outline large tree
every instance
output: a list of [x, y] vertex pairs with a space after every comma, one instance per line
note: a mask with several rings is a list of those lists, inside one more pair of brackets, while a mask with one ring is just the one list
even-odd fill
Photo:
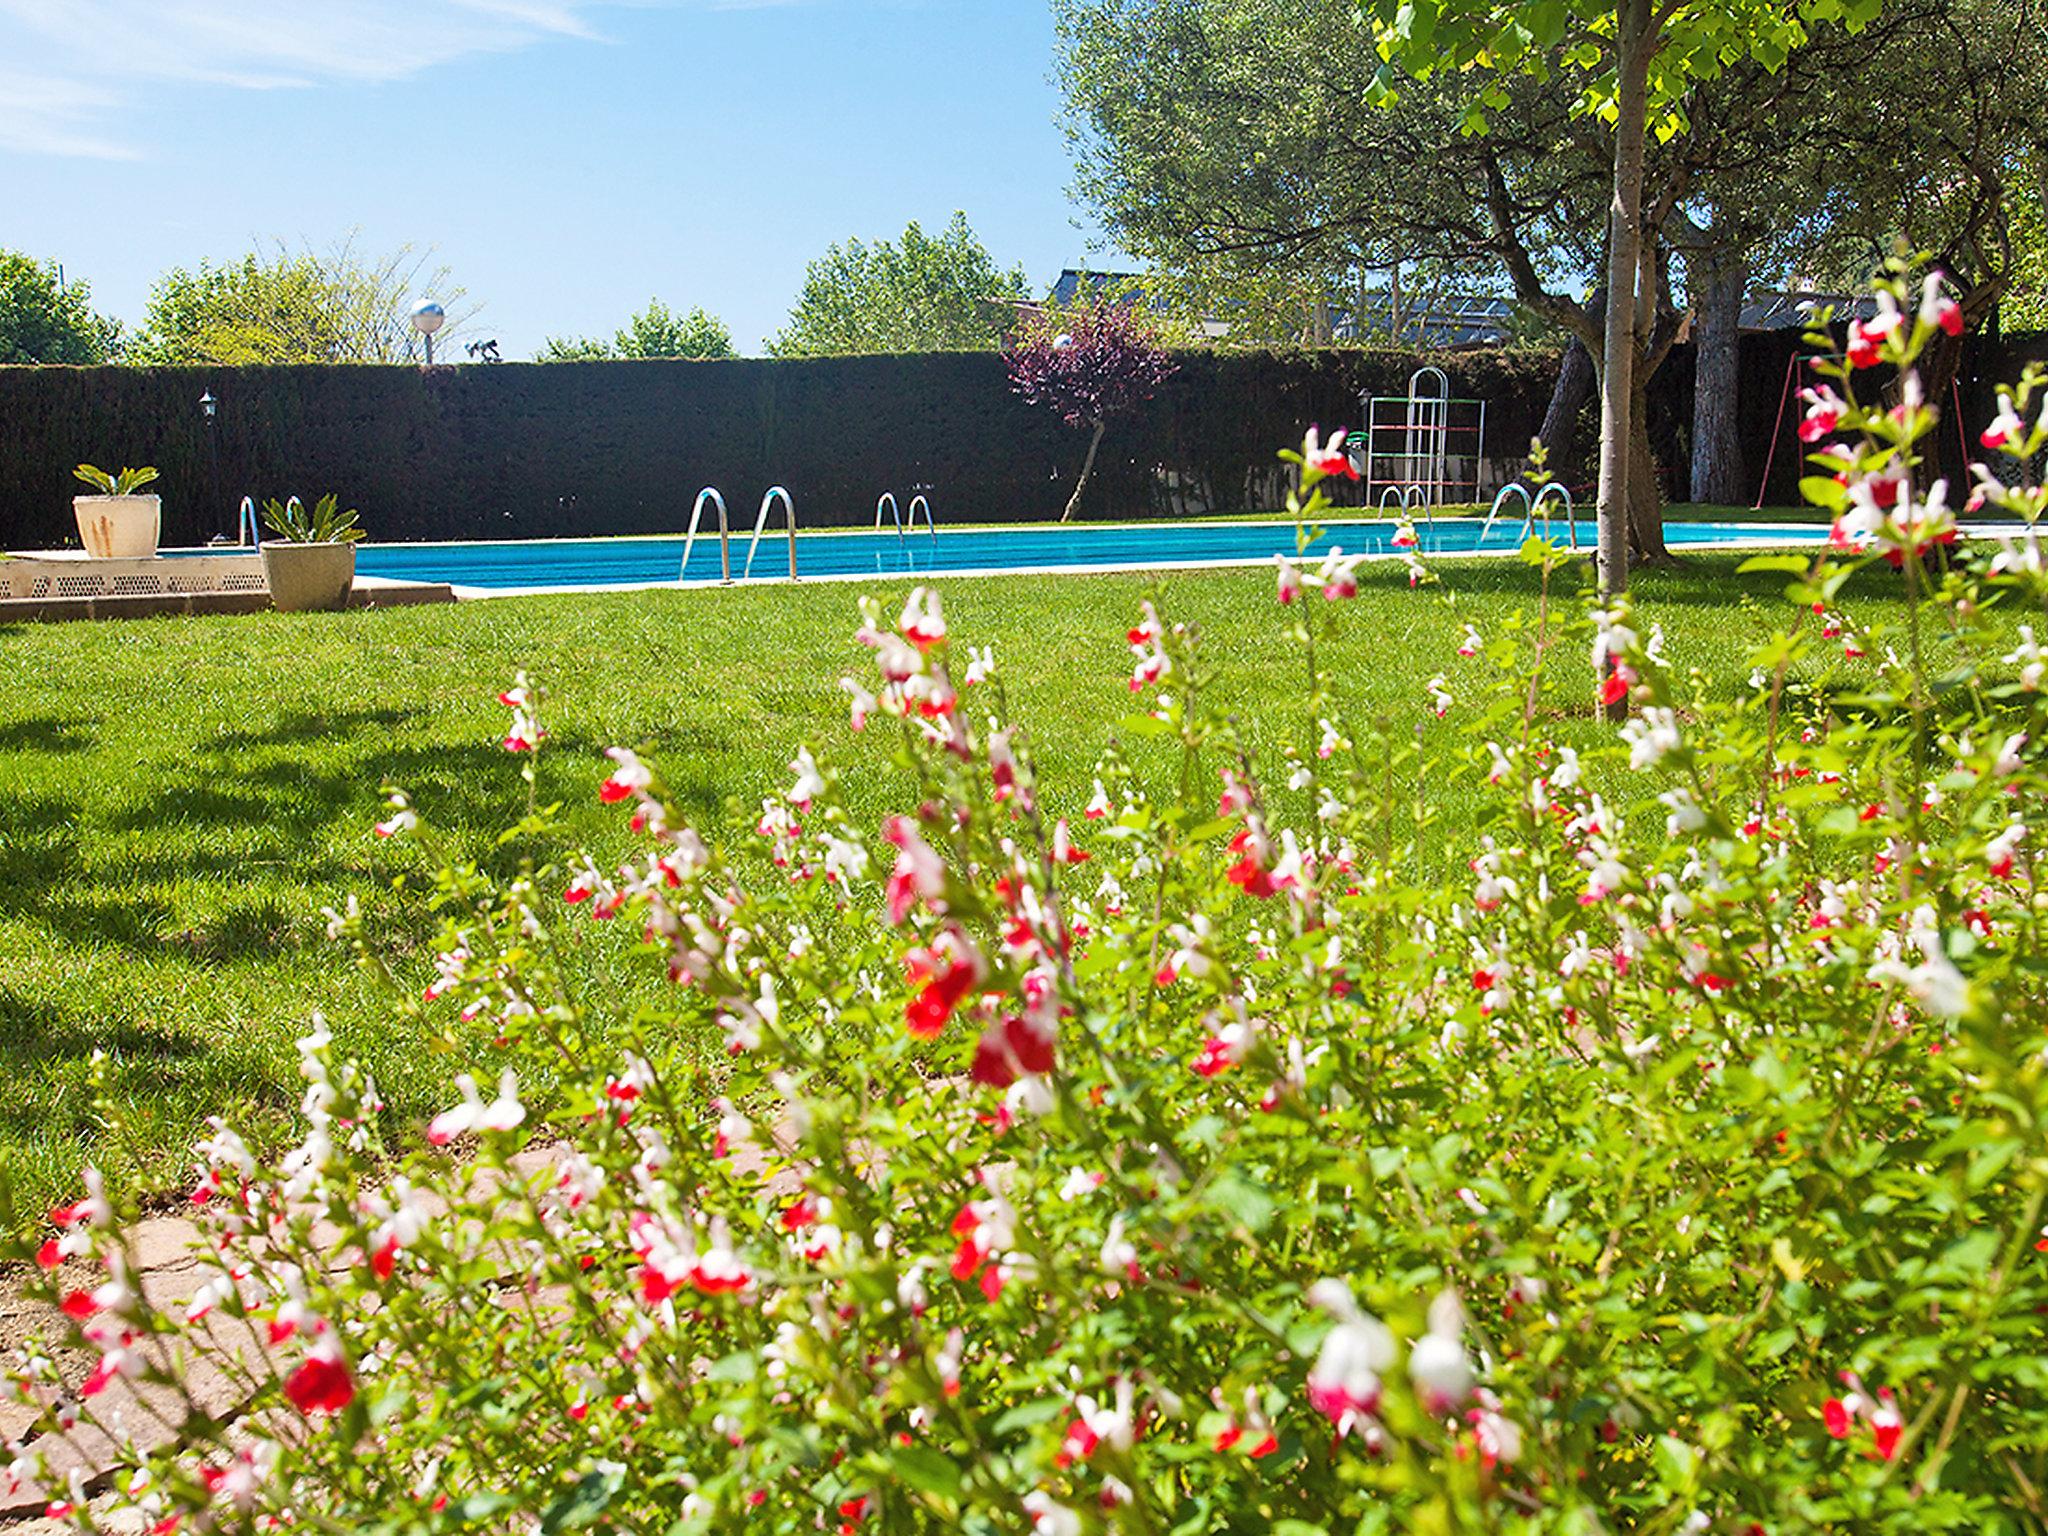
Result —
[[[1555, 451], [1573, 424], [1599, 355], [1604, 296], [1586, 281], [1598, 269], [1610, 150], [1599, 123], [1576, 111], [1569, 83], [1455, 74], [1409, 78], [1389, 101], [1374, 87], [1378, 54], [1340, 0], [1059, 0], [1061, 67], [1081, 191], [1123, 246], [1160, 267], [1212, 275], [1219, 284], [1275, 270], [1301, 278], [1306, 293], [1335, 296], [1373, 284], [1378, 308], [1404, 290], [1403, 272], [1456, 270], [1474, 287], [1507, 285], [1532, 315], [1583, 342], [1570, 356], [1545, 439]], [[1660, 501], [1646, 435], [1636, 442], [1637, 533], [1647, 554], [1660, 549]], [[1646, 380], [1678, 334], [1667, 260], [1658, 260], [1659, 295], [1637, 385]], [[1483, 91], [1494, 97], [1490, 133], [1471, 133]]]
[[[1858, 93], [1858, 110], [1846, 115], [1826, 165], [1831, 197], [1822, 217], [1785, 227], [1779, 259], [1828, 286], [1859, 291], [1895, 250], [1923, 258], [1943, 274], [1969, 331], [1986, 325], [2027, 273], [2029, 231], [2040, 229], [2048, 151], [2048, 10], [2037, 0], [1890, 0], [1882, 25], [1872, 29], [1859, 62], [1868, 79], [1883, 82], [1883, 89]], [[1942, 335], [1923, 357], [1918, 372], [1931, 400], [1946, 406], [1961, 357], [1963, 338]], [[1936, 444], [1946, 473], [1961, 475], [1964, 457], [1954, 433], [1944, 431]]]
[[[1662, 283], [1654, 232], [1672, 210], [1645, 198], [1645, 169], [1653, 120], [1666, 135], [1684, 131], [1684, 101], [1693, 86], [1746, 59], [1774, 69], [1807, 40], [1811, 23], [1863, 23], [1876, 14], [1881, 0], [1427, 0], [1356, 0], [1389, 55], [1417, 75], [1473, 68], [1547, 76], [1565, 63], [1596, 72], [1584, 104], [1612, 123], [1613, 159], [1606, 230], [1607, 304], [1601, 329], [1600, 374], [1602, 428], [1599, 485], [1599, 582], [1606, 594], [1626, 588], [1629, 562], [1628, 488], [1642, 414], [1636, 369], [1653, 342]], [[1492, 102], [1483, 97], [1473, 126], [1483, 128]]]
[[[1567, 454], [1579, 413], [1598, 387], [1609, 316], [1606, 243], [1616, 143], [1609, 125], [1578, 107], [1601, 88], [1599, 51], [1559, 54], [1549, 78], [1474, 70], [1374, 76], [1378, 58], [1343, 0], [1058, 0], [1061, 69], [1081, 191], [1125, 248], [1195, 286], [1269, 282], [1301, 303], [1371, 279], [1384, 309], [1403, 271], [1455, 271], [1469, 288], [1503, 283], [1570, 341], [1543, 435], [1555, 461]], [[1691, 473], [1695, 497], [1731, 501], [1746, 485], [1735, 412], [1737, 327], [1749, 281], [1810, 281], [1812, 263], [1794, 252], [1862, 217], [1831, 192], [1847, 140], [1866, 133], [1868, 60], [1921, 50], [1922, 68], [1885, 69], [1888, 116], [1930, 123], [1985, 115], [1965, 97], [1942, 88], [1936, 34], [1988, 0], [1898, 0], [1861, 33], [1825, 26], [1785, 59], [1744, 57], [1689, 85], [1679, 103], [1685, 129], [1645, 149], [1638, 268], [1646, 280], [1629, 368], [1628, 546], [1637, 559], [1662, 553], [1659, 478], [1645, 427], [1644, 390], [1680, 331], [1679, 280], [1701, 354]], [[1902, 143], [1862, 152], [1860, 175], [1912, 161]], [[2038, 85], [2017, 82], [2011, 96], [2023, 104]]]
[[445, 267], [430, 266], [431, 253], [407, 245], [381, 256], [359, 251], [352, 237], [325, 251], [276, 246], [230, 263], [169, 270], [153, 287], [146, 322], [130, 354], [135, 362], [161, 364], [397, 363], [417, 360], [422, 340], [409, 321], [409, 309], [418, 298], [429, 295], [443, 304], [450, 317], [436, 344], [447, 348], [474, 310]]
[[729, 328], [716, 316], [697, 306], [685, 312], [672, 311], [656, 298], [611, 338], [549, 338], [536, 359], [542, 362], [583, 361], [613, 359], [728, 359], [737, 356]]
[[96, 364], [111, 361], [120, 346], [120, 322], [97, 314], [91, 308], [89, 286], [81, 282], [65, 282], [56, 263], [42, 262], [12, 251], [0, 250], [0, 364]]
[[803, 290], [784, 330], [768, 342], [769, 353], [778, 357], [865, 353], [995, 349], [999, 345], [1007, 307], [1028, 296], [1024, 269], [1000, 270], [959, 211], [938, 236], [929, 236], [913, 221], [898, 240], [868, 244], [856, 239], [834, 246], [809, 266]]

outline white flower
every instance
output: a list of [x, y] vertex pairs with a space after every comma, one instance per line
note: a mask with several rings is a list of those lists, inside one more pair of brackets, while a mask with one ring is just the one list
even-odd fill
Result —
[[1674, 711], [1666, 707], [1650, 706], [1624, 723], [1619, 735], [1630, 747], [1630, 767], [1638, 772], [1653, 766], [1682, 744]]
[[1474, 1376], [1462, 1343], [1463, 1313], [1456, 1295], [1448, 1290], [1440, 1294], [1430, 1306], [1428, 1330], [1410, 1349], [1409, 1367], [1411, 1378], [1426, 1410], [1438, 1417], [1456, 1408], [1472, 1390]]

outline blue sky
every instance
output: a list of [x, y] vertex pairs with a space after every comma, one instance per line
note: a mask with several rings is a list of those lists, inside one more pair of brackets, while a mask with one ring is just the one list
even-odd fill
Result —
[[91, 281], [96, 307], [138, 322], [153, 278], [167, 266], [228, 258], [275, 238], [324, 246], [356, 229], [366, 250], [429, 243], [483, 308], [473, 328], [524, 358], [547, 336], [610, 332], [651, 296], [720, 313], [745, 351], [781, 326], [809, 261], [835, 239], [892, 237], [912, 218], [934, 229], [961, 207], [1000, 263], [1022, 262], [1035, 285], [1089, 256], [1095, 228], [1066, 196], [1070, 168], [1049, 77], [1054, 37], [1044, 0], [71, 0], [0, 0], [0, 244], [64, 262], [67, 274]]

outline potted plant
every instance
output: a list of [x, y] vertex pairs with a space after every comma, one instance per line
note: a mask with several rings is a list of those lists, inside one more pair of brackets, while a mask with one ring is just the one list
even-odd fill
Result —
[[263, 503], [264, 525], [274, 537], [262, 541], [261, 554], [273, 607], [280, 612], [327, 611], [346, 608], [353, 585], [356, 541], [362, 537], [355, 509], [340, 510], [335, 494], [321, 496], [310, 512], [296, 495], [283, 504], [273, 499]]
[[82, 543], [90, 556], [101, 558], [147, 558], [156, 555], [160, 533], [161, 503], [159, 495], [137, 495], [135, 491], [159, 477], [156, 468], [124, 468], [115, 476], [90, 465], [79, 465], [74, 472], [76, 478], [96, 488], [98, 494], [74, 496], [74, 512]]

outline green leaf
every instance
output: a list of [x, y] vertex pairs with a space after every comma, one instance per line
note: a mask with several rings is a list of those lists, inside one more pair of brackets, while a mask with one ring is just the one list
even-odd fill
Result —
[[516, 1507], [517, 1501], [508, 1495], [498, 1492], [483, 1492], [469, 1495], [451, 1504], [449, 1512], [458, 1523], [472, 1523], [486, 1519], [505, 1510]]
[[1683, 1441], [1667, 1435], [1658, 1437], [1653, 1449], [1653, 1458], [1661, 1479], [1668, 1488], [1681, 1491], [1691, 1488], [1695, 1483], [1698, 1473], [1698, 1457], [1696, 1451]]
[[623, 1486], [625, 1468], [606, 1464], [587, 1473], [574, 1487], [543, 1514], [538, 1528], [542, 1536], [554, 1536], [557, 1532], [587, 1528], [596, 1522]]
[[929, 1446], [913, 1445], [892, 1450], [888, 1457], [890, 1467], [906, 1485], [921, 1492], [950, 1500], [957, 1500], [963, 1491], [961, 1470], [951, 1459]]
[[1241, 1226], [1254, 1233], [1262, 1231], [1271, 1223], [1277, 1210], [1276, 1202], [1263, 1190], [1246, 1180], [1233, 1169], [1218, 1178], [1212, 1190], [1212, 1197], [1217, 1205], [1230, 1214]]
[[714, 1363], [707, 1373], [707, 1379], [719, 1382], [745, 1382], [753, 1379], [757, 1371], [757, 1363], [752, 1353], [741, 1351], [726, 1356]]
[[1810, 570], [1812, 562], [1808, 557], [1790, 554], [1763, 554], [1746, 559], [1738, 568], [1738, 574], [1748, 574], [1762, 572], [1780, 572], [1803, 576]]
[[1808, 502], [1831, 511], [1839, 511], [1848, 505], [1849, 497], [1847, 488], [1830, 476], [1809, 475], [1801, 478], [1799, 488], [1802, 495]]
[[1046, 1422], [1059, 1416], [1065, 1406], [1058, 1398], [1037, 1399], [1011, 1408], [996, 1418], [990, 1428], [990, 1435], [999, 1439]]

